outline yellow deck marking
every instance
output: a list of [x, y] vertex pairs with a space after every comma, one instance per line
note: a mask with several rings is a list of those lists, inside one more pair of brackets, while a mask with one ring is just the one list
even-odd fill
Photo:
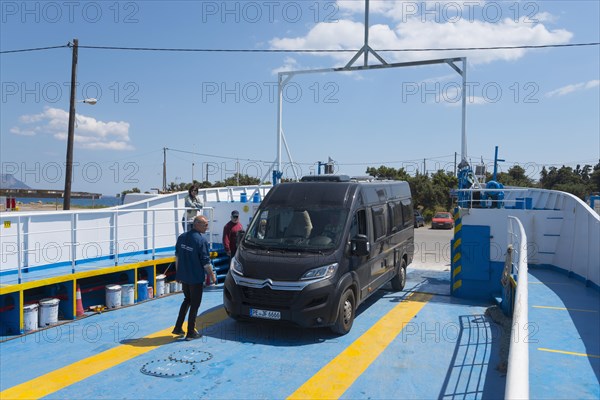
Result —
[[[147, 336], [116, 347], [66, 366], [0, 392], [0, 399], [27, 399], [44, 397], [73, 384], [106, 370], [140, 355], [179, 339], [171, 334], [173, 326]], [[216, 324], [228, 317], [224, 309], [222, 306], [216, 310], [198, 317], [196, 321], [196, 326], [204, 328]]]
[[290, 399], [338, 399], [398, 335], [406, 325], [424, 306], [432, 298], [432, 294], [416, 293], [414, 295], [397, 305], [366, 332], [287, 398]]
[[592, 355], [584, 353], [573, 352], [557, 350], [550, 349], [544, 348], [538, 348], [539, 351], [543, 351], [547, 352], [558, 353], [562, 354], [579, 356], [593, 358], [600, 358], [600, 355]]
[[452, 290], [454, 291], [461, 287], [462, 283], [462, 280], [457, 280], [453, 285]]
[[578, 309], [561, 307], [545, 306], [531, 306], [534, 308], [548, 309], [559, 310], [575, 311], [582, 312], [586, 312], [597, 313], [598, 311], [599, 310], [594, 310]]
[[454, 242], [453, 248], [456, 250], [457, 247], [461, 245], [462, 240], [463, 239], [460, 238], [456, 239], [455, 244]]
[[455, 276], [460, 273], [462, 268], [461, 265], [459, 265], [454, 269], [453, 273], [453, 277], [457, 277]]

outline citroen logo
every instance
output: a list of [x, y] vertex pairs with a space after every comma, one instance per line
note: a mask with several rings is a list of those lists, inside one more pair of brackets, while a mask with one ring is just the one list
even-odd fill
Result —
[[266, 279], [266, 280], [262, 282], [264, 283], [262, 285], [263, 287], [267, 286], [272, 287], [273, 283], [271, 279]]

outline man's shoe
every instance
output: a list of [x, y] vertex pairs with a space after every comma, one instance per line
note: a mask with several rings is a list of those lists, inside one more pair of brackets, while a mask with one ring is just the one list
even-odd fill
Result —
[[187, 341], [189, 341], [200, 338], [202, 335], [196, 331], [195, 332], [186, 336], [185, 339]]
[[181, 328], [179, 329], [174, 329], [172, 332], [172, 334], [177, 335], [185, 335], [185, 330], [184, 332]]

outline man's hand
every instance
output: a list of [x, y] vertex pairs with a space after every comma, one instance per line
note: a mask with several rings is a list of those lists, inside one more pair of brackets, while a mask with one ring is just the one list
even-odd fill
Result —
[[217, 284], [217, 279], [216, 274], [212, 268], [212, 265], [210, 264], [206, 264], [204, 267], [205, 272], [210, 276], [211, 282], [213, 284]]

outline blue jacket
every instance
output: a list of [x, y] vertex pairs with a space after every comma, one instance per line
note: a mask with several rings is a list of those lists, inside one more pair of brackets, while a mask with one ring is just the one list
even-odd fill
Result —
[[176, 276], [177, 280], [187, 284], [196, 284], [203, 283], [205, 279], [205, 272], [203, 266], [210, 263], [209, 249], [209, 245], [206, 239], [197, 231], [193, 229], [179, 236], [177, 240], [175, 252], [178, 262]]

